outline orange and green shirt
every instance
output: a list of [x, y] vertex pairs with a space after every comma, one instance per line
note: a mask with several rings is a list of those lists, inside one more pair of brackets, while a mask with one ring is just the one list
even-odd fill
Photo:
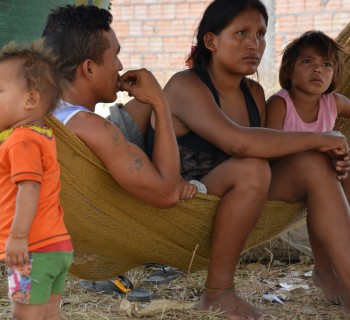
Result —
[[59, 201], [60, 181], [60, 170], [56, 153], [56, 143], [51, 129], [46, 126], [28, 125], [4, 131], [0, 133], [0, 260], [5, 258], [5, 244], [8, 237], [14, 216], [17, 190], [17, 182], [27, 180], [37, 181], [41, 184], [38, 207], [36, 214], [32, 223], [28, 239], [29, 251], [32, 252], [64, 243], [69, 243], [71, 248], [70, 237], [64, 224], [63, 215], [63, 211]]

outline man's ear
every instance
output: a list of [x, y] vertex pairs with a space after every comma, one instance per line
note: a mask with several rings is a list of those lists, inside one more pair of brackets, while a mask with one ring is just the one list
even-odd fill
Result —
[[89, 78], [90, 79], [92, 78], [94, 69], [94, 62], [92, 60], [88, 59], [82, 63], [82, 71], [85, 77]]
[[211, 32], [207, 32], [204, 36], [203, 38], [204, 44], [207, 49], [212, 52], [216, 52], [216, 36]]
[[25, 106], [25, 110], [35, 109], [39, 105], [40, 101], [40, 96], [39, 92], [34, 90], [30, 90], [27, 94], [27, 98]]

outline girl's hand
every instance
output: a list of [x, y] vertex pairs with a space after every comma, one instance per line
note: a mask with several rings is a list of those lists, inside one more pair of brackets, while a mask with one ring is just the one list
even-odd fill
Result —
[[350, 156], [346, 156], [344, 157], [333, 161], [335, 167], [336, 173], [337, 171], [337, 176], [339, 180], [343, 180], [347, 178], [349, 174], [350, 170]]
[[180, 191], [179, 202], [182, 202], [188, 199], [190, 199], [194, 197], [197, 192], [197, 187], [194, 185], [186, 181], [184, 178], [180, 177]]
[[21, 266], [22, 266], [30, 262], [28, 250], [28, 239], [14, 239], [9, 236], [5, 246], [5, 262], [8, 267]]

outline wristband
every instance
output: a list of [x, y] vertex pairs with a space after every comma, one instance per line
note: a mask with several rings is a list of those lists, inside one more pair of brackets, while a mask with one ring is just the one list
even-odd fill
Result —
[[14, 239], [27, 239], [28, 237], [28, 235], [20, 235], [12, 233], [9, 233], [9, 236]]

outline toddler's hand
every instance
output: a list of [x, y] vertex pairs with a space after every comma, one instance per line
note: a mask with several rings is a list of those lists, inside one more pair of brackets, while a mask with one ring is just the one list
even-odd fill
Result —
[[5, 248], [5, 262], [8, 267], [21, 266], [30, 262], [29, 258], [28, 247], [28, 239], [14, 239], [10, 237], [9, 237], [6, 243]]

